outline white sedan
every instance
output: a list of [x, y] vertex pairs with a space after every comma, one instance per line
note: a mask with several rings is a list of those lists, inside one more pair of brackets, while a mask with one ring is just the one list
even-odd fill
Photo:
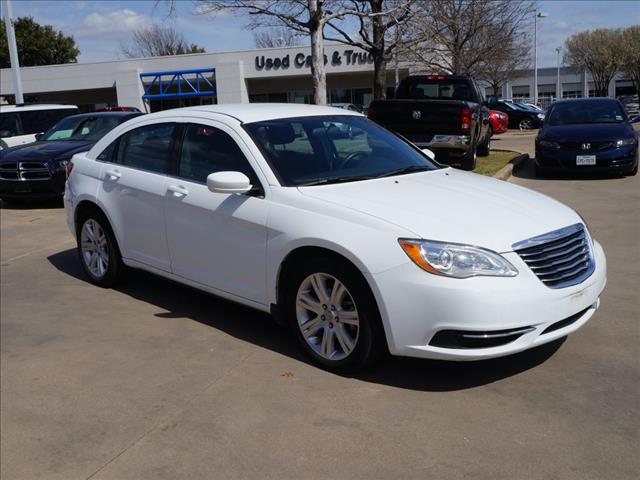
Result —
[[[548, 197], [508, 183], [439, 165], [418, 148], [355, 112], [326, 107], [285, 104], [194, 106], [142, 116], [113, 129], [88, 152], [76, 155], [69, 165], [65, 204], [69, 226], [76, 237], [81, 264], [91, 282], [106, 287], [117, 283], [127, 267], [140, 268], [269, 313], [293, 330], [302, 348], [322, 367], [337, 371], [360, 369], [387, 351], [394, 355], [457, 360], [485, 359], [519, 352], [570, 334], [585, 324], [597, 308], [606, 280], [606, 262], [603, 250], [574, 210]], [[352, 131], [350, 137], [331, 133], [344, 130]]]

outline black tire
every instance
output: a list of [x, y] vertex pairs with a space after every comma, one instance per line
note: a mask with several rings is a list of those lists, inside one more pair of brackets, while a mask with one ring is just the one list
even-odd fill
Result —
[[477, 151], [477, 155], [485, 157], [490, 155], [491, 147], [491, 138], [493, 134], [491, 125], [489, 127], [486, 139], [483, 143], [479, 145]]
[[[301, 348], [314, 363], [324, 369], [338, 373], [355, 372], [372, 364], [386, 352], [386, 340], [375, 298], [362, 274], [352, 265], [346, 261], [327, 256], [307, 259], [298, 263], [287, 271], [278, 308], [283, 312], [284, 318]], [[298, 319], [296, 303], [299, 291], [307, 278], [315, 274], [327, 275], [335, 278], [345, 286], [357, 312], [359, 323], [357, 337], [352, 351], [344, 358], [336, 360], [327, 359], [315, 351], [304, 337]], [[339, 325], [335, 323], [335, 328], [346, 328], [346, 324]], [[339, 344], [335, 343], [335, 353], [338, 353]], [[320, 339], [314, 337], [316, 342], [320, 344]], [[337, 333], [335, 333], [334, 342], [337, 342]], [[325, 327], [324, 332], [329, 332]], [[316, 330], [320, 336], [320, 330]]]
[[[82, 267], [90, 282], [100, 287], [107, 288], [114, 286], [123, 278], [125, 269], [119, 248], [111, 227], [105, 215], [97, 208], [86, 208], [79, 212], [76, 222], [76, 236], [78, 257]], [[85, 260], [82, 249], [81, 244], [82, 231], [86, 223], [91, 220], [96, 222], [102, 230], [106, 239], [106, 247], [104, 250], [108, 255], [108, 265], [103, 275], [95, 275], [90, 269]]]
[[636, 165], [629, 171], [624, 175], [628, 176], [634, 176], [637, 174], [639, 165], [637, 162]]
[[463, 156], [461, 163], [461, 169], [463, 170], [470, 171], [474, 170], [476, 166], [477, 156], [477, 148], [473, 147], [468, 153]]

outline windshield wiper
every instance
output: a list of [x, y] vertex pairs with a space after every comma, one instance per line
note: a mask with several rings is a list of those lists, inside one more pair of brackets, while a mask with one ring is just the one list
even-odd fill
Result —
[[371, 178], [380, 178], [411, 173], [430, 170], [430, 167], [426, 166], [411, 165], [405, 167], [390, 171], [377, 175], [376, 175]]
[[361, 176], [351, 176], [329, 177], [325, 177], [297, 184], [296, 186], [309, 186], [325, 184], [345, 183], [346, 182], [364, 180], [375, 178], [379, 178], [376, 176], [365, 175]]

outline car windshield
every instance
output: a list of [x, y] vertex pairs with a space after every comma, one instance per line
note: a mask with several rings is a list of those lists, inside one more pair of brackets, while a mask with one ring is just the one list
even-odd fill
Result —
[[398, 88], [397, 97], [423, 100], [426, 99], [474, 101], [473, 93], [468, 81], [464, 79], [458, 79], [446, 77], [432, 76], [426, 77], [410, 77], [401, 83]]
[[525, 111], [529, 112], [532, 110], [524, 105], [508, 101], [504, 101], [505, 104], [515, 110]]
[[625, 119], [625, 115], [618, 102], [613, 100], [609, 101], [597, 100], [599, 101], [581, 101], [553, 104], [546, 120], [547, 125], [556, 126], [578, 124], [615, 123], [622, 123]]
[[443, 167], [431, 161], [417, 148], [394, 134], [363, 117], [338, 115], [291, 118], [251, 123], [244, 126], [260, 149], [283, 185], [288, 186], [297, 186], [345, 182], [438, 169]]
[[114, 116], [99, 116], [85, 117], [67, 117], [59, 122], [43, 135], [40, 141], [74, 141], [78, 140], [87, 141], [97, 141], [121, 122], [121, 118]]

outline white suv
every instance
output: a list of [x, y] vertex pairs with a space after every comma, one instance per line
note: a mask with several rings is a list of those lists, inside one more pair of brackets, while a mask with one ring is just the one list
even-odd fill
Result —
[[30, 105], [0, 105], [0, 149], [11, 147], [28, 143], [35, 142], [37, 134], [45, 132], [60, 120], [68, 116], [80, 113], [78, 107], [73, 105], [37, 104]]
[[77, 240], [80, 261], [91, 282], [109, 287], [119, 280], [126, 266], [143, 269], [269, 313], [293, 329], [302, 347], [318, 365], [335, 370], [359, 369], [387, 350], [394, 355], [461, 360], [480, 359], [512, 354], [565, 336], [582, 326], [594, 314], [607, 278], [605, 254], [574, 210], [535, 192], [497, 180], [440, 166], [411, 144], [354, 112], [319, 106], [246, 104], [195, 107], [158, 112], [128, 121], [105, 136], [88, 152], [74, 155], [64, 197], [68, 223]]

